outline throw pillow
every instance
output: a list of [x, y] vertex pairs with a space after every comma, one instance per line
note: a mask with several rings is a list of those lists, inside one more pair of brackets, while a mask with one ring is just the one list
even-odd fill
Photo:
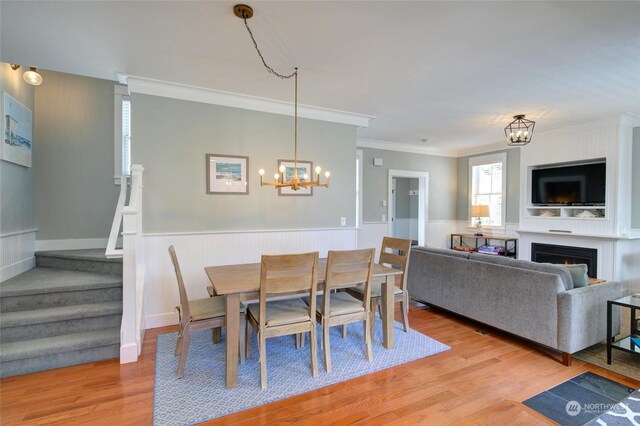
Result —
[[586, 264], [574, 264], [570, 265], [564, 265], [570, 272], [574, 288], [584, 287], [588, 285], [588, 268]]

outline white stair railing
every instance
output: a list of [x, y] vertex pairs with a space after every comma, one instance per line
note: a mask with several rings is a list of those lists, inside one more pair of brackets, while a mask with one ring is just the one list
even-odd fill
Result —
[[120, 192], [109, 237], [108, 243], [106, 248], [105, 255], [108, 258], [122, 258], [124, 250], [116, 248], [122, 222], [122, 212], [126, 201], [128, 185], [128, 177], [123, 175], [120, 179]]
[[123, 309], [121, 331], [120, 363], [136, 362], [140, 354], [144, 335], [144, 298], [145, 276], [144, 253], [142, 234], [142, 176], [144, 168], [140, 165], [131, 165], [131, 188], [128, 205], [122, 207], [123, 265]]

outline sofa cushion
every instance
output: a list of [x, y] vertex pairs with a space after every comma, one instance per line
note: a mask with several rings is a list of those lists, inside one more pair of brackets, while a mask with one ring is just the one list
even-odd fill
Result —
[[587, 286], [589, 284], [588, 273], [588, 266], [585, 264], [575, 264], [571, 265], [565, 265], [564, 267], [569, 270], [572, 279], [573, 287], [578, 288]]
[[571, 274], [567, 268], [563, 265], [559, 265], [547, 263], [540, 263], [524, 260], [511, 258], [503, 256], [492, 255], [476, 253], [471, 253], [469, 259], [487, 263], [491, 263], [523, 269], [541, 272], [552, 273], [560, 276], [562, 282], [566, 291], [574, 288]]
[[419, 251], [454, 257], [468, 259], [470, 253], [458, 251], [450, 249], [444, 249], [432, 247], [418, 246], [413, 246], [410, 251]]

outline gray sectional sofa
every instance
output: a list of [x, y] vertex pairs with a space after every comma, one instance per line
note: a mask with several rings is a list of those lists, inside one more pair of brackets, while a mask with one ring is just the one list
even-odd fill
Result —
[[[602, 341], [606, 340], [606, 301], [624, 296], [624, 288], [620, 282], [609, 282], [574, 289], [571, 276], [567, 269], [560, 265], [544, 264], [484, 254], [459, 252], [453, 250], [422, 247], [413, 247], [410, 254], [408, 273], [408, 290], [411, 298], [459, 314], [562, 352], [564, 364], [571, 364], [571, 354]], [[619, 320], [614, 322], [614, 331], [619, 330]]]

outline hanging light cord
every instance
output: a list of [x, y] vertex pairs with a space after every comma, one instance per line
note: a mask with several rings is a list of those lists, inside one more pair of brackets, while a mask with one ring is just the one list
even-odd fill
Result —
[[253, 42], [255, 48], [263, 64], [268, 71], [270, 73], [282, 79], [289, 79], [297, 74], [297, 68], [291, 74], [285, 75], [279, 73], [267, 64], [261, 52], [258, 47], [257, 43], [251, 30], [248, 24], [246, 17], [243, 17], [244, 24]]
[[280, 74], [267, 64], [258, 46], [254, 36], [248, 24], [246, 17], [243, 17], [243, 21], [258, 54], [264, 66], [268, 71], [270, 73], [282, 79], [289, 79], [295, 76], [295, 98], [294, 125], [295, 129], [294, 134], [294, 175], [297, 179], [297, 133], [297, 108], [298, 86], [298, 68], [296, 67], [292, 73], [287, 75]]

